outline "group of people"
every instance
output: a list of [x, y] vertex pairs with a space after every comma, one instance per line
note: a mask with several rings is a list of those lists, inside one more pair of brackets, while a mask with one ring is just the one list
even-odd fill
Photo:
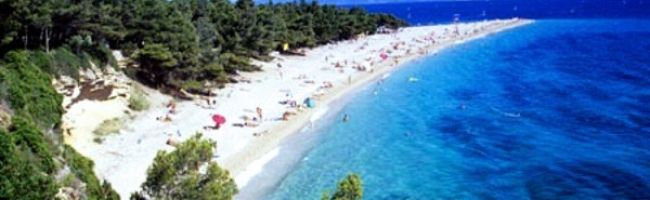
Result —
[[174, 100], [170, 100], [169, 103], [166, 104], [166, 108], [168, 109], [165, 115], [161, 117], [157, 117], [156, 120], [166, 122], [172, 122], [173, 120], [171, 117], [171, 116], [176, 114], [177, 113], [176, 106], [176, 102], [175, 104]]
[[332, 82], [328, 81], [323, 81], [322, 85], [318, 88], [323, 89], [329, 89], [334, 87], [332, 86], [334, 86]]
[[262, 123], [263, 117], [263, 111], [261, 107], [256, 107], [255, 111], [255, 115], [252, 117], [250, 117], [246, 115], [242, 116], [243, 123], [238, 123], [232, 124], [235, 126], [243, 128], [250, 127], [248, 128], [253, 128], [257, 127]]

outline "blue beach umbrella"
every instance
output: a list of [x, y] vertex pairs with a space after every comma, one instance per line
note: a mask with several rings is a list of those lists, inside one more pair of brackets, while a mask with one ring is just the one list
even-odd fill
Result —
[[307, 98], [304, 100], [304, 104], [309, 108], [311, 108], [315, 107], [315, 101], [311, 98]]

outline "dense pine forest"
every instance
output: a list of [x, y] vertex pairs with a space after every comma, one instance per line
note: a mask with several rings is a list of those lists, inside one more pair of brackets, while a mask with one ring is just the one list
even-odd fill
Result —
[[[130, 61], [124, 72], [136, 80], [172, 94], [184, 91], [191, 93], [205, 93], [205, 84], [216, 86], [229, 82], [229, 77], [241, 71], [255, 71], [259, 68], [251, 64], [251, 59], [267, 61], [273, 59], [268, 55], [273, 51], [292, 52], [298, 49], [353, 38], [361, 34], [373, 34], [378, 26], [401, 27], [407, 24], [389, 15], [368, 13], [362, 9], [342, 9], [332, 6], [303, 1], [291, 3], [255, 5], [252, 0], [239, 0], [233, 3], [227, 0], [0, 0], [0, 199], [53, 199], [60, 190], [70, 189], [80, 199], [120, 199], [109, 184], [100, 182], [93, 172], [93, 162], [77, 153], [74, 149], [64, 144], [59, 126], [63, 112], [62, 97], [52, 86], [52, 79], [62, 76], [78, 78], [80, 69], [91, 67], [116, 67], [117, 63], [111, 51], [120, 50]], [[142, 189], [151, 197], [156, 197], [160, 189], [151, 185], [163, 185], [150, 177]], [[229, 199], [235, 191], [230, 184], [221, 190], [229, 192], [220, 196], [200, 196], [196, 198]], [[233, 182], [215, 165], [219, 178], [211, 181]], [[193, 185], [198, 191], [203, 183], [207, 187], [219, 187], [208, 180]], [[167, 163], [157, 163], [150, 170], [161, 169]], [[189, 176], [176, 170], [170, 176]]]
[[199, 93], [204, 80], [222, 83], [228, 82], [227, 75], [243, 71], [254, 71], [256, 67], [250, 64], [250, 58], [265, 60], [271, 59], [268, 55], [272, 50], [288, 50], [282, 47], [296, 48], [313, 46], [339, 40], [349, 39], [361, 34], [372, 34], [378, 26], [405, 26], [404, 22], [384, 14], [370, 14], [361, 9], [339, 9], [333, 6], [322, 6], [314, 2], [279, 4], [268, 3], [256, 6], [252, 0], [240, 0], [233, 4], [226, 0], [188, 0], [184, 1], [142, 0], [10, 0], [0, 4], [0, 32], [1, 36], [0, 55], [15, 50], [33, 50], [29, 57], [43, 62], [39, 67], [55, 75], [74, 75], [76, 68], [86, 66], [85, 60], [93, 60], [100, 65], [115, 64], [110, 50], [122, 50], [126, 56], [132, 58], [139, 67], [130, 74], [155, 87], [175, 90], [183, 89]]

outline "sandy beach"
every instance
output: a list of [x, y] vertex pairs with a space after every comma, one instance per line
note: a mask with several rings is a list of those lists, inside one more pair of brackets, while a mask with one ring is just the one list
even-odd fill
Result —
[[[70, 130], [64, 141], [95, 162], [95, 170], [99, 177], [108, 180], [123, 199], [127, 199], [131, 193], [137, 190], [146, 177], [146, 170], [151, 164], [157, 152], [161, 150], [174, 150], [167, 142], [180, 142], [199, 132], [205, 137], [217, 141], [216, 160], [219, 164], [229, 170], [240, 188], [244, 187], [256, 174], [265, 169], [264, 164], [278, 155], [278, 146], [284, 139], [308, 126], [328, 111], [328, 105], [357, 88], [388, 77], [390, 72], [416, 59], [431, 55], [445, 48], [511, 28], [531, 23], [531, 20], [509, 19], [457, 24], [405, 28], [394, 33], [367, 36], [306, 50], [306, 56], [273, 55], [276, 59], [270, 62], [255, 62], [261, 66], [262, 72], [244, 73], [235, 78], [240, 82], [213, 91], [217, 97], [190, 101], [176, 101], [172, 113], [168, 102], [173, 99], [150, 89], [144, 89], [152, 105], [148, 110], [134, 113], [127, 112], [126, 99], [118, 96], [108, 101], [82, 100], [67, 108], [63, 120], [64, 126]], [[102, 121], [117, 117], [125, 118], [125, 123], [119, 133], [106, 136], [101, 143], [93, 141], [93, 132]], [[215, 125], [211, 117], [216, 114], [224, 116], [227, 122], [218, 129], [208, 128]], [[313, 109], [302, 105], [307, 97], [316, 103]]]

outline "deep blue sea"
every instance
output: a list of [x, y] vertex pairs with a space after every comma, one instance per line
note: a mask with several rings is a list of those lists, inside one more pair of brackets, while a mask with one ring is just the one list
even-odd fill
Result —
[[[382, 84], [372, 84], [354, 94], [333, 118], [323, 122], [323, 127], [316, 130], [317, 139], [299, 161], [265, 199], [318, 199], [324, 191], [332, 191], [340, 179], [352, 171], [361, 175], [364, 186], [364, 199], [576, 199], [650, 199], [650, 20], [638, 15], [622, 16], [597, 17], [544, 17], [530, 25], [510, 30], [444, 50], [437, 55], [410, 64], [395, 72]], [[351, 120], [345, 124], [339, 120], [347, 113]], [[418, 78], [418, 82], [408, 82], [409, 77]]]
[[519, 17], [538, 19], [547, 19], [584, 18], [588, 19], [605, 18], [650, 18], [650, 0], [447, 0], [436, 2], [394, 3], [359, 5], [341, 5], [341, 7], [349, 8], [360, 6], [371, 12], [389, 13], [406, 20], [413, 25], [451, 23], [455, 15], [459, 17], [461, 21], [474, 21], [488, 19]]

